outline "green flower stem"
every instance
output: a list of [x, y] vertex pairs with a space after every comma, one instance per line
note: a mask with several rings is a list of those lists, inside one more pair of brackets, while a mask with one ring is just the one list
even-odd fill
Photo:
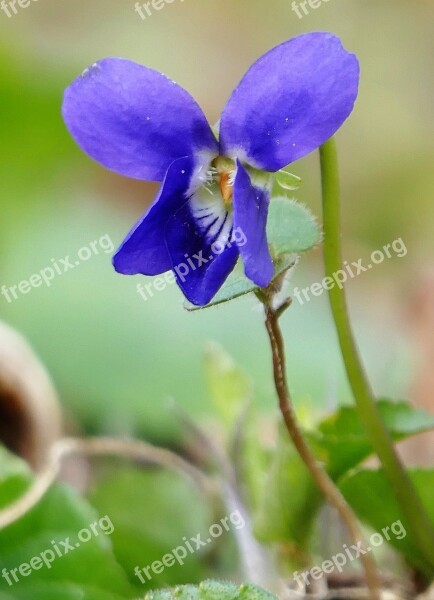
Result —
[[[341, 517], [347, 528], [353, 543], [356, 545], [364, 540], [363, 534], [359, 525], [357, 518], [341, 493], [323, 467], [317, 460], [305, 438], [298, 423], [293, 407], [286, 374], [286, 362], [284, 341], [279, 323], [279, 318], [290, 303], [284, 303], [280, 309], [272, 309], [270, 300], [267, 295], [257, 294], [265, 306], [266, 322], [266, 327], [270, 342], [272, 353], [275, 386], [279, 401], [279, 405], [286, 428], [295, 447], [317, 485], [330, 505], [335, 508]], [[366, 582], [372, 600], [381, 600], [380, 584], [374, 559], [372, 554], [367, 553], [361, 555], [360, 559], [365, 573]]]
[[[363, 367], [353, 334], [348, 314], [345, 290], [338, 286], [329, 289], [329, 298], [348, 379], [355, 399], [360, 419], [383, 466], [385, 474], [395, 494], [415, 541], [427, 562], [426, 574], [430, 576], [434, 575], [434, 530], [411, 480], [399, 459], [390, 436], [383, 422], [373, 393]], [[336, 141], [332, 138], [320, 148], [320, 157], [322, 181], [325, 271], [327, 276], [331, 277], [342, 268], [340, 200], [340, 187]]]

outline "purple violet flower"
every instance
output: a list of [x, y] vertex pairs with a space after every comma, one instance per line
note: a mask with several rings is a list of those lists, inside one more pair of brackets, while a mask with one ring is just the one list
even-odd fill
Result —
[[[274, 173], [318, 148], [337, 131], [352, 111], [358, 93], [359, 69], [357, 58], [345, 50], [338, 38], [328, 33], [316, 32], [296, 37], [269, 51], [251, 67], [231, 96], [223, 111], [219, 125], [218, 140], [197, 103], [184, 89], [161, 73], [127, 60], [116, 58], [103, 59], [88, 69], [65, 91], [63, 114], [66, 125], [79, 146], [93, 158], [115, 172], [137, 179], [163, 181], [157, 199], [128, 235], [114, 256], [113, 263], [117, 272], [129, 275], [140, 274], [152, 276], [173, 270], [178, 284], [187, 298], [196, 305], [205, 305], [212, 299], [241, 257], [246, 275], [259, 287], [266, 287], [273, 277], [274, 269], [267, 242], [266, 225]], [[177, 267], [182, 264], [189, 268], [181, 270]]]

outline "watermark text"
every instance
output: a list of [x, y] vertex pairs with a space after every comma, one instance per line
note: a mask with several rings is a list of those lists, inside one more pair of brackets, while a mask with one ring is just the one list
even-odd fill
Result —
[[21, 579], [29, 577], [34, 572], [44, 568], [51, 569], [54, 562], [58, 559], [63, 557], [80, 548], [82, 544], [86, 544], [93, 538], [98, 537], [101, 532], [107, 536], [112, 534], [114, 530], [114, 526], [110, 518], [106, 515], [78, 532], [76, 542], [69, 537], [61, 541], [51, 540], [51, 548], [46, 549], [39, 554], [30, 558], [28, 562], [22, 563], [19, 567], [8, 570], [4, 567], [2, 571], [2, 578], [4, 578], [10, 587], [18, 583]]
[[406, 256], [408, 252], [407, 248], [401, 237], [391, 243], [385, 245], [381, 250], [377, 250], [371, 253], [371, 263], [364, 265], [362, 259], [351, 262], [345, 261], [343, 265], [344, 268], [335, 272], [332, 276], [326, 277], [320, 282], [316, 282], [302, 289], [296, 287], [293, 293], [299, 304], [303, 305], [311, 300], [313, 296], [318, 297], [322, 295], [326, 289], [328, 292], [336, 286], [342, 289], [347, 281], [356, 277], [372, 269], [373, 267], [382, 263], [386, 260], [395, 256], [399, 258]]
[[114, 245], [109, 235], [105, 234], [97, 240], [93, 241], [87, 246], [81, 247], [76, 256], [72, 258], [68, 255], [60, 259], [51, 258], [51, 265], [45, 267], [38, 272], [34, 274], [14, 285], [10, 286], [2, 285], [0, 293], [9, 304], [19, 299], [20, 295], [28, 295], [34, 288], [38, 288], [44, 286], [51, 287], [53, 280], [87, 261], [94, 256], [98, 255], [101, 249], [105, 253], [111, 253], [114, 249]]

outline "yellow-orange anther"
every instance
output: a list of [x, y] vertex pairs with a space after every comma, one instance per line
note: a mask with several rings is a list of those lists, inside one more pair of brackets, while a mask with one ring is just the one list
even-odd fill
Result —
[[230, 173], [226, 172], [222, 172], [219, 174], [220, 184], [220, 188], [222, 197], [225, 204], [230, 204], [232, 200], [233, 190], [232, 185], [230, 181]]

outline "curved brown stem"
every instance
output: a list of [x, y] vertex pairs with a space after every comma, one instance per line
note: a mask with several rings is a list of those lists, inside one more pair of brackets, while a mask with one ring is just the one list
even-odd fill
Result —
[[[331, 506], [337, 510], [348, 530], [352, 541], [356, 544], [360, 543], [364, 537], [356, 517], [343, 496], [330, 477], [317, 460], [304, 437], [298, 424], [292, 404], [286, 373], [286, 363], [284, 342], [279, 323], [279, 317], [283, 311], [279, 309], [275, 310], [265, 303], [266, 327], [270, 341], [272, 351], [275, 386], [279, 400], [279, 406], [288, 432], [294, 445], [316, 483]], [[373, 600], [381, 600], [380, 585], [375, 562], [371, 554], [367, 553], [361, 556], [361, 561], [365, 572], [366, 582]]]
[[41, 501], [55, 481], [59, 473], [62, 462], [67, 456], [78, 455], [90, 457], [105, 456], [122, 457], [137, 461], [141, 461], [145, 464], [155, 464], [182, 473], [195, 482], [201, 491], [211, 495], [215, 493], [214, 482], [204, 473], [190, 463], [168, 449], [153, 446], [140, 440], [131, 440], [101, 437], [84, 439], [74, 438], [64, 438], [57, 441], [52, 447], [45, 465], [41, 471], [37, 473], [33, 482], [27, 491], [13, 504], [0, 511], [0, 531], [22, 517]]

